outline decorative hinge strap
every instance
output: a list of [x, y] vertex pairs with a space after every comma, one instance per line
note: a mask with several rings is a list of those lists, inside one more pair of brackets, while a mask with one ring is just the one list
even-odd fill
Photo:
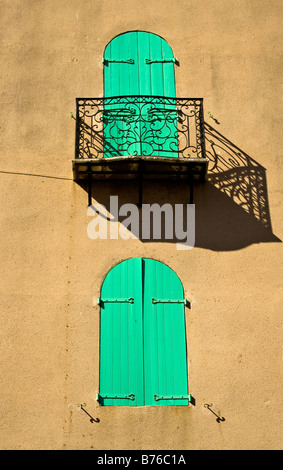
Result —
[[191, 395], [172, 395], [164, 396], [154, 395], [154, 399], [155, 401], [164, 400], [177, 400], [188, 399], [189, 402], [191, 402]]
[[188, 300], [186, 299], [158, 299], [152, 298], [152, 304], [163, 303], [170, 303], [185, 304], [183, 305], [189, 306], [190, 304]]
[[97, 400], [99, 403], [100, 399], [122, 399], [135, 400], [135, 396], [134, 394], [124, 395], [103, 395], [97, 394]]
[[175, 63], [177, 62], [176, 58], [172, 57], [174, 58], [166, 59], [145, 59], [145, 63], [147, 64], [158, 63], [168, 63], [172, 62]]
[[134, 59], [124, 59], [126, 60], [120, 59], [117, 60], [113, 59], [109, 59], [103, 58], [102, 61], [104, 63], [107, 65], [107, 63], [123, 63], [134, 64]]
[[132, 298], [114, 298], [104, 299], [98, 298], [98, 304], [101, 305], [103, 303], [129, 303], [133, 304], [134, 302], [134, 298], [130, 297]]

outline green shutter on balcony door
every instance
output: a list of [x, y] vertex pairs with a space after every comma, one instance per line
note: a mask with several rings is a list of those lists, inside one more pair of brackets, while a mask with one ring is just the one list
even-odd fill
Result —
[[142, 95], [175, 97], [175, 84], [174, 61], [173, 53], [171, 48], [165, 40], [159, 36], [152, 33], [139, 31], [133, 31], [119, 35], [112, 39], [105, 49], [104, 56], [104, 97], [138, 95]]
[[[177, 157], [177, 117], [175, 101], [166, 99], [166, 97], [175, 98], [175, 86], [174, 59], [172, 50], [165, 40], [156, 34], [140, 31], [132, 31], [117, 36], [107, 45], [104, 55], [104, 93], [105, 99], [104, 114], [105, 157], [132, 155], [157, 155], [165, 157]], [[135, 95], [136, 99], [129, 102], [110, 99], [110, 97], [125, 97]], [[152, 97], [164, 97], [163, 99], [153, 98], [146, 101], [139, 97], [145, 95]]]
[[183, 291], [182, 283], [174, 271], [162, 263], [151, 259], [143, 258], [133, 258], [117, 265], [108, 273], [102, 286], [100, 303], [101, 307], [100, 372], [100, 383], [99, 400], [101, 405], [122, 406], [141, 406], [146, 405], [163, 406], [188, 405], [187, 359]]

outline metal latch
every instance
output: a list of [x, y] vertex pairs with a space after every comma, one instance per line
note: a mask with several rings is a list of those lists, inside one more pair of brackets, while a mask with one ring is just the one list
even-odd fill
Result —
[[134, 298], [130, 297], [131, 298], [116, 298], [110, 299], [112, 298], [106, 299], [104, 299], [98, 298], [98, 305], [101, 305], [101, 303], [129, 303], [133, 304], [134, 302]]
[[158, 63], [169, 63], [171, 62], [176, 63], [177, 61], [177, 59], [173, 57], [174, 58], [168, 59], [145, 59], [145, 63], [147, 64]]
[[100, 399], [122, 399], [135, 400], [135, 396], [134, 394], [124, 395], [103, 395], [97, 394], [97, 400], [99, 403]]
[[154, 399], [155, 401], [164, 400], [175, 400], [188, 399], [189, 402], [191, 402], [191, 395], [172, 395], [164, 396], [154, 395]]
[[126, 60], [120, 59], [122, 60], [108, 59], [104, 58], [103, 57], [102, 62], [106, 64], [109, 63], [123, 63], [134, 64], [134, 59], [124, 59]]
[[152, 304], [163, 303], [171, 303], [184, 304], [186, 306], [190, 306], [190, 304], [188, 300], [186, 299], [156, 299], [152, 298]]

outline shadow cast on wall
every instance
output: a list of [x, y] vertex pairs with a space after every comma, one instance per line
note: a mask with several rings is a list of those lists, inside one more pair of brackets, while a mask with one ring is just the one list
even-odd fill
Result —
[[205, 123], [206, 154], [209, 159], [208, 180], [202, 189], [201, 201], [196, 201], [196, 246], [219, 251], [236, 250], [254, 243], [281, 242], [281, 240], [273, 234], [268, 199], [266, 169], [207, 123]]
[[[195, 213], [195, 242], [193, 246], [218, 251], [228, 251], [240, 249], [255, 243], [281, 242], [281, 240], [273, 234], [272, 230], [267, 191], [266, 169], [207, 123], [205, 123], [206, 154], [209, 159], [208, 179], [206, 183], [195, 183], [194, 193]], [[188, 197], [189, 191], [188, 184], [171, 182], [161, 183], [144, 182], [144, 204], [169, 204], [173, 206], [177, 204], [188, 204]], [[92, 192], [94, 199], [105, 207], [111, 215], [110, 195], [118, 195], [119, 208], [126, 203], [137, 204], [137, 185], [130, 181], [117, 183], [113, 182], [105, 183], [98, 182], [93, 184]], [[168, 238], [165, 228], [165, 221], [163, 217], [161, 229], [161, 237], [157, 240], [153, 237], [143, 238], [140, 219], [138, 231], [130, 225], [131, 233], [143, 242], [167, 242], [176, 243], [181, 241], [175, 236]], [[116, 219], [122, 224], [128, 218], [124, 215]], [[183, 220], [183, 225], [186, 226], [186, 212], [184, 209]], [[87, 191], [87, 187], [82, 182], [80, 186]]]

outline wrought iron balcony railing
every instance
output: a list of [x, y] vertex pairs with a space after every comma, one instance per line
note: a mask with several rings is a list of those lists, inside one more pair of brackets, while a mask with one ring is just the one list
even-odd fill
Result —
[[205, 160], [203, 106], [203, 98], [170, 98], [151, 96], [124, 96], [122, 97], [98, 98], [78, 98], [76, 114], [76, 159], [94, 159], [131, 156], [155, 157]]
[[172, 98], [153, 96], [121, 96], [123, 97], [91, 98], [78, 98], [76, 113], [76, 138], [75, 159], [73, 159], [73, 172], [75, 181], [87, 181], [88, 187], [88, 200], [91, 205], [93, 181], [120, 180], [138, 180], [139, 192], [139, 204], [142, 204], [142, 189], [144, 181], [153, 180], [175, 180], [188, 182], [190, 189], [190, 202], [193, 200], [193, 180], [205, 181], [207, 173], [208, 159], [205, 154], [205, 144], [203, 110], [203, 100], [194, 98]]

